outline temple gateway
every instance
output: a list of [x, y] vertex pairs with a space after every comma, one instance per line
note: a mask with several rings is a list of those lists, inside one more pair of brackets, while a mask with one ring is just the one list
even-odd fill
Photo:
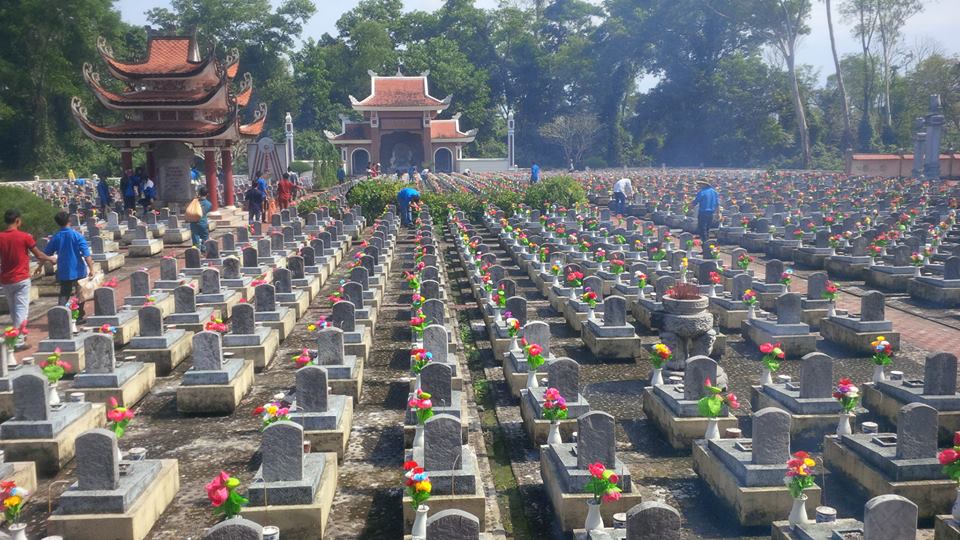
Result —
[[382, 173], [391, 173], [398, 170], [406, 171], [410, 166], [427, 167], [440, 172], [460, 171], [462, 163], [462, 147], [475, 139], [477, 130], [462, 132], [459, 126], [459, 113], [448, 119], [436, 119], [438, 115], [449, 107], [452, 97], [437, 99], [429, 94], [428, 72], [415, 76], [380, 76], [371, 71], [371, 94], [361, 101], [350, 95], [352, 108], [363, 114], [364, 121], [354, 121], [341, 115], [342, 133], [325, 132], [329, 141], [340, 149], [348, 174], [362, 174], [374, 163], [379, 163]]

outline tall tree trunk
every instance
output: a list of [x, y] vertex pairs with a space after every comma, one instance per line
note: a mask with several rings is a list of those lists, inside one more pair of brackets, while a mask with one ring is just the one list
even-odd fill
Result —
[[832, 15], [831, 0], [825, 0], [827, 15], [828, 30], [831, 44], [831, 48], [834, 62], [837, 82], [841, 105], [843, 124], [843, 131], [841, 139], [841, 149], [844, 154], [852, 147], [853, 141], [849, 105], [842, 73], [841, 65], [837, 50]]
[[786, 60], [788, 67], [791, 85], [791, 89], [800, 138], [801, 148], [802, 165], [804, 169], [809, 168], [811, 160], [811, 154], [809, 133], [802, 100], [800, 93], [798, 80], [795, 67], [795, 51], [791, 50]]

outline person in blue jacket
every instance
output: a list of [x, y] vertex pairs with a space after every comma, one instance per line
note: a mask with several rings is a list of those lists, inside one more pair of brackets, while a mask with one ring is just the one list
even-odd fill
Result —
[[412, 217], [410, 209], [410, 203], [419, 202], [420, 198], [419, 192], [415, 189], [411, 187], [406, 187], [399, 192], [397, 196], [397, 204], [401, 219], [401, 225], [408, 226], [412, 225]]
[[716, 190], [708, 181], [702, 179], [697, 181], [699, 190], [691, 206], [698, 206], [698, 216], [697, 233], [701, 241], [704, 258], [709, 257], [709, 232], [713, 225], [714, 219], [720, 210], [718, 194]]
[[69, 226], [69, 213], [62, 211], [55, 215], [54, 220], [61, 229], [51, 237], [43, 251], [47, 256], [57, 255], [56, 279], [59, 283], [58, 305], [66, 305], [71, 296], [75, 296], [79, 303], [79, 317], [78, 324], [83, 324], [85, 315], [84, 301], [82, 299], [79, 281], [95, 273], [95, 266], [89, 246], [84, 236]]
[[531, 168], [530, 183], [535, 184], [540, 181], [540, 166], [534, 161]]
[[98, 196], [98, 204], [101, 214], [105, 216], [112, 201], [110, 190], [106, 177], [100, 178], [96, 188]]

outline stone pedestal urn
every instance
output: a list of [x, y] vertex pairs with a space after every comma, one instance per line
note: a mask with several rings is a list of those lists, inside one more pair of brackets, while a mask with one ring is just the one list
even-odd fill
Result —
[[693, 356], [701, 355], [709, 356], [716, 340], [716, 332], [713, 328], [713, 315], [706, 311], [709, 304], [708, 297], [703, 296], [693, 299], [676, 299], [667, 295], [662, 298], [662, 302], [665, 312], [660, 338], [662, 342], [670, 348], [673, 353], [673, 357], [666, 367], [672, 370], [683, 370], [687, 359]]

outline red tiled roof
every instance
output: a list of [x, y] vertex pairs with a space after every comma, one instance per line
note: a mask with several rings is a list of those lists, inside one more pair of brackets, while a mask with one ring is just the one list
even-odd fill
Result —
[[443, 107], [446, 103], [429, 95], [427, 89], [427, 80], [425, 76], [409, 77], [382, 77], [376, 76], [372, 78], [373, 84], [373, 94], [356, 104], [365, 107]]
[[222, 134], [234, 124], [231, 120], [221, 124], [217, 124], [194, 120], [184, 121], [143, 121], [129, 120], [110, 126], [100, 126], [81, 119], [80, 120], [89, 131], [102, 138], [118, 139], [141, 138], [207, 138]]
[[120, 61], [114, 58], [108, 48], [100, 47], [101, 55], [106, 63], [119, 73], [135, 78], [144, 78], [150, 76], [190, 76], [201, 72], [213, 58], [211, 53], [197, 61], [190, 60], [192, 49], [195, 45], [193, 36], [151, 36], [148, 40], [148, 50], [146, 59], [140, 62], [129, 63]]
[[252, 86], [246, 86], [236, 97], [236, 101], [239, 107], [243, 107], [247, 106], [252, 95]]
[[468, 136], [458, 130], [457, 120], [435, 120], [431, 121], [431, 139], [445, 139], [464, 138]]
[[235, 78], [239, 68], [239, 62], [235, 62], [226, 68], [226, 73], [228, 78], [231, 79]]
[[267, 115], [267, 108], [265, 103], [260, 103], [255, 111], [255, 120], [249, 124], [239, 126], [239, 132], [241, 136], [250, 137], [256, 137], [261, 133], [264, 127]]
[[[222, 90], [227, 83], [227, 78], [223, 78], [216, 84], [205, 88], [157, 90], [136, 90], [120, 92], [114, 92], [100, 85], [100, 77], [93, 69], [91, 64], [85, 63], [83, 67], [84, 78], [101, 101], [108, 107], [112, 106], [120, 108], [171, 106], [194, 107], [207, 104]], [[221, 109], [225, 109], [229, 106], [223, 98], [223, 103], [219, 103]]]

